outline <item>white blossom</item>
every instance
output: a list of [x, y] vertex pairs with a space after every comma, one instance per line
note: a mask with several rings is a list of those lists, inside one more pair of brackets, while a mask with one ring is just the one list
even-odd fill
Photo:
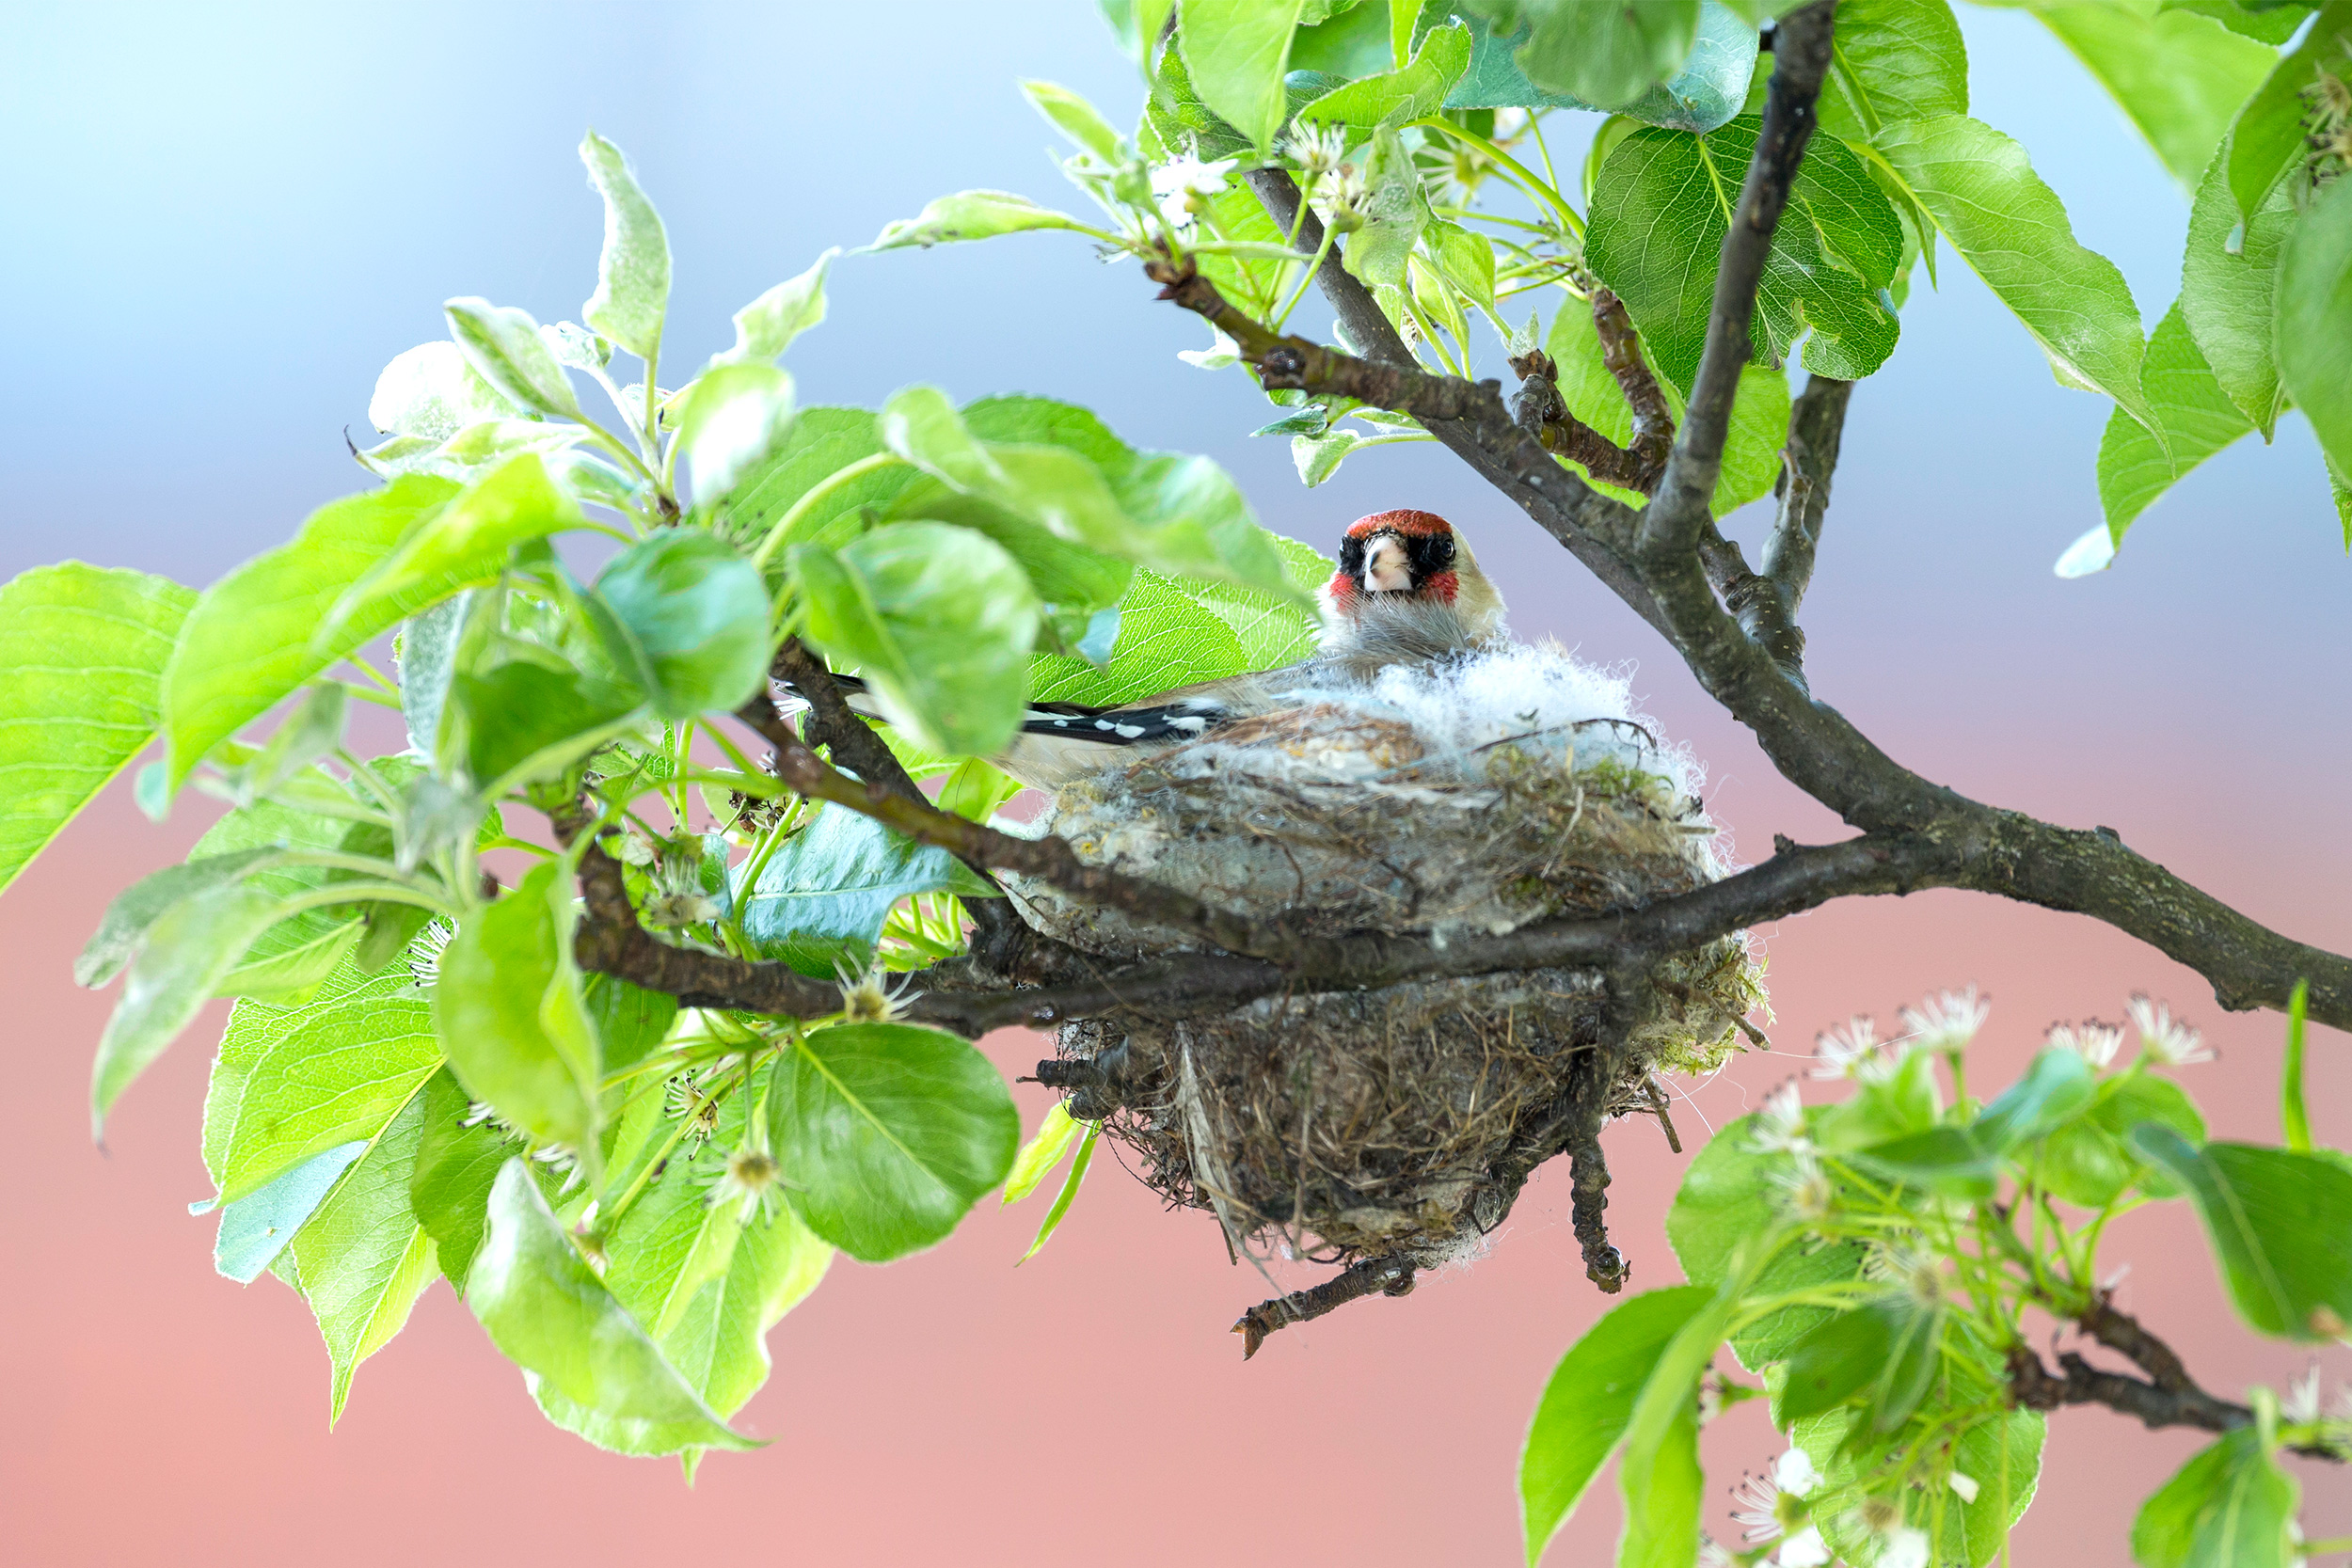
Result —
[[1793, 1446], [1775, 1460], [1772, 1478], [1774, 1484], [1782, 1491], [1800, 1497], [1807, 1496], [1821, 1483], [1822, 1478], [1810, 1456], [1804, 1449]]
[[2113, 1060], [2124, 1036], [2122, 1028], [2094, 1021], [2086, 1021], [2076, 1025], [2056, 1024], [2047, 1032], [2046, 1044], [2052, 1048], [2071, 1051], [2081, 1056], [2092, 1069], [2104, 1070]]
[[1805, 1134], [1804, 1113], [1797, 1085], [1791, 1080], [1767, 1098], [1751, 1136], [1751, 1148], [1757, 1152], [1785, 1151], [1801, 1155], [1809, 1153], [1813, 1147]]
[[1915, 1527], [1904, 1527], [1897, 1529], [1886, 1538], [1886, 1543], [1877, 1560], [1876, 1568], [1927, 1568], [1930, 1555], [1930, 1542], [1926, 1531]]
[[1196, 145], [1152, 170], [1151, 188], [1164, 219], [1174, 229], [1189, 226], [1198, 213], [1205, 210], [1207, 200], [1224, 191], [1227, 174], [1239, 164], [1237, 157], [1206, 162], [1199, 158]]
[[1989, 1012], [1989, 1006], [1973, 985], [1957, 991], [1946, 990], [1925, 999], [1918, 1007], [1900, 1008], [1901, 1022], [1920, 1046], [1940, 1051], [1954, 1051], [1969, 1043], [1981, 1027]]
[[2290, 1384], [2280, 1399], [2279, 1407], [2280, 1416], [2288, 1421], [2299, 1424], [2314, 1422], [2320, 1418], [2320, 1369], [2314, 1362], [2303, 1375]]
[[1963, 1504], [1974, 1504], [1979, 1494], [1979, 1483], [1973, 1478], [1962, 1472], [1952, 1471], [1947, 1478], [1948, 1484]]
[[1833, 1558], [1817, 1527], [1809, 1526], [1788, 1540], [1779, 1550], [1776, 1560], [1783, 1568], [1827, 1568]]
[[1855, 1078], [1864, 1076], [1876, 1059], [1878, 1047], [1874, 1019], [1855, 1014], [1847, 1022], [1825, 1031], [1816, 1037], [1817, 1064], [1809, 1072], [1816, 1079]]
[[2212, 1052], [2204, 1048], [2199, 1032], [2173, 1018], [2167, 1004], [2153, 1002], [2144, 993], [2135, 993], [2127, 1002], [2128, 1012], [2138, 1034], [2143, 1053], [2164, 1066], [2177, 1067], [2214, 1060]]
[[874, 1023], [893, 1022], [903, 1010], [906, 998], [913, 984], [912, 975], [901, 975], [886, 982], [878, 966], [870, 965], [862, 970], [853, 969], [845, 962], [836, 962], [836, 974], [842, 998], [845, 1022]]
[[1295, 121], [1283, 139], [1282, 150], [1305, 173], [1317, 177], [1336, 172], [1340, 167], [1345, 153], [1346, 133], [1343, 126], [1336, 124], [1319, 126], [1301, 121]]

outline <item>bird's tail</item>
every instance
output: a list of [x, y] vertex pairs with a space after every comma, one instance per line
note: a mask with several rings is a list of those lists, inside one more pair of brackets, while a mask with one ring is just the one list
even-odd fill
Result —
[[[1193, 697], [1147, 707], [1098, 706], [1067, 703], [1031, 704], [1020, 728], [1024, 734], [1097, 745], [1124, 746], [1192, 739], [1232, 717], [1228, 704], [1213, 697]], [[836, 673], [832, 676], [850, 709], [866, 717], [887, 723], [887, 718], [862, 677]], [[787, 681], [784, 688], [795, 697], [803, 695]]]

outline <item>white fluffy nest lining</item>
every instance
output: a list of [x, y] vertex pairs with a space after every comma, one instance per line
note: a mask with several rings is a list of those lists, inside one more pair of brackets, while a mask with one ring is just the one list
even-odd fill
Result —
[[[1721, 878], [1732, 865], [1696, 795], [1702, 769], [1637, 712], [1625, 679], [1545, 644], [1479, 653], [1434, 669], [1395, 667], [1370, 682], [1288, 692], [1281, 709], [1231, 724], [1208, 739], [1067, 784], [1034, 827], [1062, 834], [1084, 859], [1187, 890], [1213, 904], [1258, 918], [1285, 915], [1311, 933], [1425, 933], [1435, 942], [1636, 906]], [[1062, 1030], [1062, 1054], [1095, 1060], [1110, 1082], [1072, 1102], [1145, 1157], [1145, 1180], [1179, 1203], [1216, 1210], [1230, 1233], [1310, 1230], [1339, 1259], [1406, 1254], [1426, 1263], [1462, 1255], [1500, 1220], [1526, 1177], [1533, 1139], [1598, 1032], [1598, 976], [1554, 970], [1400, 985], [1378, 991], [1271, 998], [1211, 1020], [1104, 1019]], [[1656, 1000], [1611, 1103], [1634, 1108], [1654, 1069], [1709, 1071], [1737, 1045], [1740, 1020], [1764, 998], [1744, 938], [1733, 936], [1673, 958], [1656, 973]], [[1184, 933], [1144, 925], [1022, 879], [1009, 888], [1035, 927], [1104, 958], [1130, 960], [1198, 944]]]

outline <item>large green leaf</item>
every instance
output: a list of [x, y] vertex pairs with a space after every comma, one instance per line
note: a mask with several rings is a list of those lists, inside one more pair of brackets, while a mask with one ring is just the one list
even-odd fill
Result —
[[2110, 414], [2098, 456], [2097, 472], [2101, 499], [2111, 536], [2118, 545], [2136, 517], [2174, 483], [2205, 460], [2253, 430], [2253, 425], [2225, 393], [2191, 335], [2181, 304], [2176, 302], [2150, 338], [2140, 372], [2141, 393], [2163, 436], [2162, 440], [2119, 407]]
[[2285, 400], [2273, 348], [2274, 277], [2280, 246], [2297, 216], [2291, 189], [2283, 183], [2272, 189], [2250, 221], [2242, 223], [2228, 185], [2226, 150], [2209, 166], [2193, 202], [2188, 226], [2179, 305], [2191, 335], [2223, 393], [2269, 441]]
[[499, 1171], [517, 1150], [512, 1139], [486, 1120], [472, 1117], [469, 1098], [452, 1073], [444, 1069], [435, 1071], [417, 1097], [422, 1123], [409, 1183], [409, 1205], [418, 1222], [434, 1240], [437, 1264], [461, 1293], [486, 1224], [488, 1200]]
[[381, 371], [368, 406], [368, 420], [377, 430], [437, 444], [478, 423], [516, 418], [523, 410], [490, 386], [468, 362], [457, 343], [446, 340], [419, 345], [397, 356]]
[[[1689, 388], [1703, 351], [1718, 259], [1757, 134], [1757, 119], [1742, 116], [1704, 137], [1647, 128], [1629, 134], [1610, 151], [1596, 179], [1587, 245], [1587, 261], [1624, 301], [1651, 350], [1655, 368], [1679, 388]], [[1759, 280], [1753, 333], [1758, 358], [1776, 364], [1809, 328], [1804, 357], [1808, 370], [1850, 379], [1871, 373], [1892, 351], [1900, 327], [1883, 296], [1901, 258], [1903, 230], [1895, 211], [1856, 156], [1840, 142], [1822, 137], [1808, 149]]]
[[[1950, 1440], [1951, 1469], [1977, 1483], [1973, 1500], [1948, 1493], [1913, 1514], [1914, 1526], [1931, 1531], [1934, 1563], [1983, 1568], [2000, 1555], [2010, 1531], [2026, 1512], [2037, 1491], [2046, 1422], [2039, 1411], [2018, 1410], [1974, 1422]], [[1790, 1437], [1817, 1465], [1825, 1493], [1868, 1486], [1887, 1449], [1855, 1428], [1867, 1421], [1863, 1410], [1845, 1407], [1790, 1423]], [[1878, 1543], [1857, 1511], [1837, 1511], [1815, 1515], [1829, 1547], [1850, 1561], [1863, 1560]], [[1963, 1393], [1985, 1407], [2001, 1404], [2005, 1390], [1972, 1363], [1953, 1363], [1953, 1403], [1963, 1402]], [[1899, 1447], [1919, 1429], [1915, 1426], [1891, 1440]]]
[[[1757, 31], [1754, 23], [1715, 0], [1701, 0], [1694, 42], [1678, 69], [1623, 106], [1621, 114], [1645, 124], [1702, 133], [1713, 131], [1741, 110], [1757, 58]], [[1470, 65], [1445, 101], [1448, 108], [1505, 106], [1590, 108], [1597, 105], [1571, 93], [1549, 89], [1531, 81], [1516, 56], [1531, 39], [1531, 27], [1519, 20], [1493, 24], [1475, 14], [1459, 18], [1470, 28], [1472, 46]], [[1435, 6], [1422, 8], [1424, 16], [1441, 9]]]
[[587, 1160], [595, 1153], [599, 1049], [581, 995], [581, 977], [570, 952], [575, 916], [566, 868], [561, 862], [541, 862], [508, 895], [468, 914], [442, 953], [432, 996], [435, 1027], [451, 1066], [467, 1090], [539, 1141], [566, 1145]]
[[2090, 1112], [2057, 1128], [2046, 1138], [2037, 1168], [2039, 1179], [2054, 1195], [2090, 1209], [2104, 1208], [2136, 1183], [2152, 1196], [2179, 1196], [2182, 1189], [2159, 1168], [2153, 1166], [2130, 1140], [2135, 1129], [2145, 1122], [2165, 1126], [2193, 1143], [2205, 1138], [2204, 1121], [2187, 1094], [2170, 1081], [2143, 1070], [2120, 1073], [2105, 1081]]
[[1642, 1293], [1614, 1307], [1567, 1351], [1549, 1377], [1523, 1445], [1518, 1476], [1526, 1560], [1533, 1565], [1576, 1509], [1597, 1472], [1621, 1441], [1637, 1399], [1663, 1353], [1687, 1323], [1714, 1297], [1710, 1287], [1681, 1286]]
[[582, 320], [597, 333], [650, 362], [658, 356], [671, 282], [672, 261], [663, 224], [619, 149], [590, 130], [579, 150], [592, 182], [603, 198], [605, 221], [596, 291], [582, 308]]
[[[308, 910], [269, 927], [222, 982], [223, 994], [248, 995], [292, 1003], [303, 1000], [330, 974], [358, 941], [369, 915], [361, 905], [334, 905]], [[270, 854], [276, 845], [295, 850], [319, 850], [389, 858], [393, 848], [389, 830], [299, 811], [264, 800], [223, 817], [198, 842], [186, 870], [205, 861]], [[295, 897], [354, 874], [322, 867], [262, 863], [250, 874], [251, 884], [282, 899]]]
[[705, 372], [685, 394], [675, 420], [677, 444], [690, 463], [697, 505], [709, 506], [719, 502], [739, 481], [783, 445], [794, 418], [793, 383], [789, 375], [764, 360], [716, 366]]
[[2336, 472], [2352, 472], [2352, 180], [2339, 179], [2325, 188], [2286, 235], [2278, 258], [2274, 350], [2284, 391], [2305, 413]]
[[373, 1139], [442, 1064], [428, 1004], [418, 995], [405, 965], [363, 977], [346, 963], [308, 1003], [287, 1007], [244, 998], [233, 1008], [211, 1076], [203, 1115], [202, 1157], [223, 1202], [234, 1203], [303, 1163], [349, 1141]]
[[264, 890], [234, 883], [213, 887], [176, 903], [150, 927], [99, 1044], [93, 1068], [91, 1096], [94, 1131], [102, 1129], [104, 1116], [119, 1094], [190, 1022], [259, 935], [278, 917], [278, 900]]
[[217, 1273], [241, 1284], [249, 1284], [270, 1267], [333, 1189], [343, 1172], [371, 1147], [363, 1138], [334, 1147], [291, 1169], [246, 1197], [219, 1206], [215, 1259]]
[[2303, 95], [2323, 70], [2343, 77], [2345, 68], [2345, 45], [2352, 40], [2352, 0], [2329, 0], [2297, 46], [2280, 57], [2270, 73], [2244, 105], [2233, 123], [2228, 155], [2228, 181], [2241, 217], [2249, 218], [2261, 209], [2266, 197], [2309, 154], [2304, 119], [2310, 106]]
[[0, 891], [152, 737], [160, 718], [162, 675], [178, 632], [197, 595], [161, 577], [71, 562], [26, 571], [0, 589]]
[[[618, 734], [627, 734], [644, 706], [640, 692], [518, 658], [479, 673], [460, 670], [452, 683], [437, 750], [446, 770], [453, 772], [460, 762], [472, 787], [489, 796], [564, 770]], [[612, 641], [632, 660], [642, 656], [616, 621]]]
[[501, 1352], [520, 1366], [543, 1406], [577, 1430], [594, 1416], [597, 1430], [618, 1440], [609, 1445], [639, 1452], [674, 1452], [688, 1447], [744, 1449], [757, 1446], [730, 1430], [610, 1291], [570, 1243], [520, 1158], [504, 1164], [494, 1185], [485, 1232], [468, 1278], [467, 1300]]
[[2032, 169], [2022, 145], [1973, 119], [1954, 114], [1890, 124], [1873, 142], [1886, 168], [2041, 345], [2062, 383], [2105, 393], [2144, 422], [2153, 422], [2137, 385], [2142, 345], [2139, 313], [2119, 268], [2075, 241], [2063, 204]]
[[1965, 114], [1968, 107], [1965, 44], [1947, 0], [1841, 0], [1836, 19], [1833, 65], [1818, 105], [1821, 129], [1851, 142], [1868, 142], [1889, 124], [1947, 115]]
[[392, 551], [408, 531], [457, 493], [459, 486], [445, 478], [405, 475], [382, 489], [337, 500], [312, 514], [294, 541], [245, 563], [201, 594], [188, 613], [163, 677], [163, 703], [169, 740], [168, 784], [174, 791], [207, 752], [333, 662], [443, 594], [435, 586], [380, 603], [372, 614], [352, 616], [327, 647], [313, 644], [312, 632], [352, 584]]
[[[1771, 493], [1781, 473], [1792, 400], [1785, 372], [1777, 367], [1751, 364], [1742, 368], [1711, 511], [1718, 516]], [[1555, 319], [1545, 345], [1558, 371], [1558, 387], [1570, 413], [1621, 447], [1631, 443], [1633, 420], [1622, 389], [1603, 362], [1601, 343], [1590, 311], [1581, 301], [1568, 299]], [[1646, 496], [1597, 482], [1602, 490], [1637, 507], [1646, 503]], [[1681, 395], [1671, 382], [1661, 382], [1673, 413], [1678, 421], [1684, 407]]]
[[[1724, 1127], [1700, 1149], [1686, 1174], [1666, 1219], [1667, 1235], [1686, 1275], [1695, 1283], [1718, 1289], [1728, 1280], [1740, 1246], [1778, 1224], [1785, 1209], [1789, 1156], [1751, 1147], [1757, 1117], [1750, 1116]], [[1751, 1287], [1760, 1296], [1858, 1278], [1866, 1254], [1860, 1244], [1842, 1243], [1825, 1247], [1785, 1247], [1767, 1263]], [[1754, 1370], [1784, 1357], [1792, 1344], [1833, 1315], [1829, 1307], [1799, 1306], [1785, 1308], [1734, 1334], [1729, 1343], [1741, 1364]]]
[[1619, 1476], [1625, 1521], [1617, 1560], [1620, 1568], [1684, 1568], [1694, 1560], [1700, 1542], [1699, 1516], [1703, 1476], [1697, 1449], [1698, 1384], [1724, 1340], [1736, 1302], [1727, 1289], [1695, 1309], [1666, 1345], [1634, 1400], [1626, 1425]]
[[1180, 0], [1178, 43], [1193, 87], [1207, 106], [1261, 148], [1268, 147], [1288, 115], [1284, 80], [1291, 40], [1302, 8], [1302, 0]]
[[736, 343], [711, 358], [710, 366], [738, 363], [773, 363], [800, 334], [824, 322], [826, 311], [825, 278], [831, 263], [841, 253], [838, 246], [825, 250], [805, 272], [774, 286], [735, 313]]
[[2194, 189], [2242, 103], [2262, 84], [2278, 59], [2277, 50], [2233, 33], [2209, 18], [2176, 10], [2159, 11], [2156, 0], [2074, 0], [2071, 3], [2035, 3], [2029, 7], [2106, 87], [2184, 188]]
[[1529, 37], [1511, 55], [1532, 85], [1605, 109], [1623, 109], [1680, 71], [1699, 35], [1700, 0], [1651, 0], [1636, 6], [1618, 0], [1470, 0], [1468, 8], [1486, 17], [1498, 33], [1514, 34], [1525, 26]]
[[927, 1247], [946, 1236], [977, 1198], [1006, 1178], [1020, 1143], [1020, 1120], [1001, 1074], [972, 1045], [941, 1031], [900, 1024], [859, 1024], [819, 1030], [796, 1041], [775, 1069], [769, 1105], [769, 1125], [787, 1175], [788, 1200], [814, 1232], [861, 1260], [879, 1263]]
[[1002, 546], [971, 529], [913, 521], [866, 534], [836, 551], [814, 544], [796, 546], [789, 560], [807, 605], [807, 636], [836, 662], [856, 665], [890, 719], [928, 748], [950, 754], [991, 755], [1014, 735], [1025, 707], [1025, 662], [1038, 635], [1041, 608], [1019, 566]]
[[1877, 1433], [1892, 1433], [1916, 1410], [1940, 1369], [1944, 1351], [1942, 1312], [1921, 1307], [1901, 1295], [1894, 1295], [1834, 1316], [1788, 1347], [1785, 1378], [1774, 1404], [1775, 1420], [1782, 1424], [1816, 1415], [1860, 1399], [1865, 1418]]
[[2335, 1155], [2215, 1142], [2198, 1148], [2166, 1126], [2151, 1122], [2135, 1131], [2133, 1143], [2186, 1187], [2202, 1221], [2235, 1307], [2258, 1332], [2312, 1343], [2337, 1338], [2352, 1320], [2352, 1248], [2336, 1243], [2352, 1233], [2352, 1166]]
[[1435, 113], [1468, 66], [1470, 55], [1470, 36], [1467, 27], [1457, 24], [1436, 28], [1422, 40], [1409, 64], [1398, 70], [1353, 81], [1316, 99], [1300, 110], [1300, 119], [1359, 126], [1399, 125]]
[[2305, 1557], [2295, 1526], [2300, 1489], [2295, 1478], [2280, 1467], [2254, 1428], [2230, 1432], [2193, 1457], [2141, 1506], [2130, 1538], [2134, 1559], [2144, 1568], [2295, 1568]]
[[734, 873], [742, 930], [762, 958], [782, 959], [803, 974], [831, 978], [839, 964], [861, 970], [870, 958], [890, 911], [902, 896], [938, 891], [990, 897], [995, 891], [945, 849], [920, 844], [866, 816], [836, 805], [826, 805], [766, 862], [748, 893], [741, 884], [749, 861]]
[[578, 420], [584, 418], [564, 371], [533, 318], [520, 309], [497, 307], [479, 297], [468, 296], [445, 300], [444, 312], [453, 338], [470, 367], [498, 392], [522, 407], [560, 418]]
[[467, 583], [495, 578], [506, 564], [514, 546], [583, 525], [579, 506], [568, 490], [554, 483], [539, 454], [526, 451], [476, 479], [402, 539], [397, 548], [344, 591], [312, 634], [312, 647], [330, 659], [348, 648], [342, 632], [353, 624], [380, 628]]
[[199, 894], [243, 881], [280, 855], [277, 842], [208, 847], [200, 841], [187, 863], [151, 873], [111, 900], [96, 930], [73, 963], [74, 982], [93, 989], [109, 983], [135, 956], [157, 921], [180, 902]]
[[405, 1324], [415, 1301], [437, 1273], [434, 1242], [410, 1211], [409, 1185], [423, 1121], [423, 1105], [413, 1099], [383, 1128], [294, 1238], [292, 1249], [301, 1291], [316, 1316], [331, 1360], [330, 1425], [341, 1416], [357, 1366], [394, 1337]]
[[868, 410], [823, 406], [802, 409], [779, 448], [742, 476], [725, 501], [725, 530], [733, 538], [761, 542], [804, 499], [808, 502], [768, 555], [770, 578], [779, 581], [789, 546], [803, 543], [839, 545], [863, 531], [863, 509], [884, 507], [904, 486], [920, 477], [918, 470], [903, 463], [872, 464], [836, 479], [846, 468], [887, 451], [879, 433], [877, 417]]
[[759, 689], [770, 661], [769, 598], [755, 568], [719, 540], [703, 531], [664, 530], [616, 556], [600, 576], [589, 604], [608, 656], [639, 682], [659, 716], [677, 721], [710, 711], [731, 711]]
[[1097, 610], [1116, 604], [1136, 571], [1131, 562], [1068, 541], [1016, 512], [973, 495], [961, 492], [928, 475], [921, 475], [900, 491], [889, 513], [891, 521], [924, 520], [950, 523], [977, 531], [1000, 545], [1021, 568], [1036, 595], [1054, 610], [1073, 612], [1082, 622]]

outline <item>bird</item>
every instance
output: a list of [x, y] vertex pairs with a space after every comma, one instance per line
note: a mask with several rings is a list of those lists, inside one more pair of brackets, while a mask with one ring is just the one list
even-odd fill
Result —
[[[1423, 510], [1397, 509], [1370, 514], [1348, 526], [1342, 539], [1338, 567], [1317, 595], [1325, 626], [1317, 649], [1306, 659], [1272, 670], [1224, 676], [1106, 707], [1059, 702], [1032, 705], [1012, 741], [990, 761], [1025, 784], [1051, 791], [1087, 773], [1196, 741], [1238, 720], [1276, 710], [1288, 694], [1323, 685], [1365, 683], [1391, 665], [1432, 663], [1498, 642], [1507, 637], [1503, 598], [1478, 565], [1467, 543], [1445, 517]], [[851, 708], [869, 717], [882, 717], [863, 682], [853, 675], [834, 674]]]

